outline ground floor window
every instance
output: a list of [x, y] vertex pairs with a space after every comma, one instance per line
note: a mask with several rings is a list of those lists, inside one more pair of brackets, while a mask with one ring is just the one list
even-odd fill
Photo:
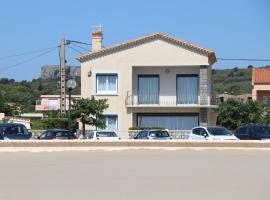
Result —
[[116, 131], [118, 128], [118, 121], [117, 117], [118, 119], [117, 115], [104, 115], [104, 119], [106, 127], [105, 130], [112, 130]]
[[164, 128], [172, 130], [190, 130], [194, 127], [199, 125], [199, 119], [198, 114], [138, 114], [137, 122], [139, 127], [157, 127]]

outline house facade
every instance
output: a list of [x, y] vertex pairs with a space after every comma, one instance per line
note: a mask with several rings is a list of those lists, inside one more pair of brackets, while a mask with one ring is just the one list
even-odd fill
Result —
[[88, 53], [77, 56], [76, 58], [81, 64], [81, 98], [88, 98], [93, 96], [97, 99], [102, 98], [108, 99], [109, 108], [105, 111], [104, 116], [106, 121], [107, 129], [114, 129], [120, 131], [126, 131], [131, 127], [158, 127], [167, 128], [173, 130], [189, 130], [195, 126], [200, 125], [215, 125], [215, 117], [213, 110], [216, 106], [212, 105], [211, 96], [211, 72], [212, 66], [216, 61], [215, 53], [211, 50], [206, 49], [167, 35], [162, 33], [155, 33], [133, 40], [109, 47], [102, 48], [102, 33], [100, 29], [92, 33], [92, 51]]
[[[60, 95], [41, 95], [39, 100], [36, 101], [35, 111], [49, 111], [60, 110]], [[71, 95], [71, 98], [74, 99], [80, 99], [81, 97], [81, 95]], [[66, 110], [68, 110], [69, 102], [68, 98], [69, 98], [67, 94], [66, 97]]]
[[269, 104], [270, 102], [270, 69], [268, 68], [261, 68], [255, 69], [254, 67], [252, 75], [252, 97], [254, 101], [259, 101], [257, 102]]

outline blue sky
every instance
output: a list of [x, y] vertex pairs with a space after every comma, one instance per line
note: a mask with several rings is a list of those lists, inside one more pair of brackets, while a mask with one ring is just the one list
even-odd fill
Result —
[[[1, 1], [0, 12], [0, 78], [5, 77], [20, 80], [29, 80], [39, 77], [41, 66], [45, 64], [58, 64], [59, 62], [57, 50], [26, 63], [15, 67], [8, 67], [39, 55], [39, 53], [16, 57], [2, 58], [10, 55], [57, 46], [61, 37], [71, 40], [76, 40], [90, 43], [90, 31], [92, 26], [102, 24], [104, 31], [104, 46], [131, 39], [153, 32], [165, 32], [190, 42], [204, 46], [215, 50], [217, 57], [230, 58], [255, 58], [270, 59], [270, 0], [264, 0], [188, 0], [184, 1], [178, 0], [159, 1], [155, 0], [140, 0], [132, 1], [124, 0], [104, 1], [78, 0], [74, 1], [54, 0], [39, 1], [35, 0], [10, 0], [8, 1]], [[250, 64], [255, 66], [270, 65], [270, 62], [224, 61], [219, 61], [213, 68], [244, 67]], [[74, 58], [78, 53], [71, 49], [67, 49], [67, 62], [71, 65], [80, 65]]]

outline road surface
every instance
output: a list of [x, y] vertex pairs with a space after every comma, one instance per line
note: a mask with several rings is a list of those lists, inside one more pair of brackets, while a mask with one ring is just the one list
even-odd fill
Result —
[[181, 200], [204, 200], [225, 200], [229, 199], [244, 200], [270, 200], [270, 150], [201, 150], [183, 149], [181, 150], [134, 150], [112, 151], [93, 150], [87, 151], [41, 152], [0, 152], [0, 200], [47, 200], [51, 199], [78, 200], [90, 199], [95, 200], [103, 199], [110, 200], [170, 200], [174, 199]]

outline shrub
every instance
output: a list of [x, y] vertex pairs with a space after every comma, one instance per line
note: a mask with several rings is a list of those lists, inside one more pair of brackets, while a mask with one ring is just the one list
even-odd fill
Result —
[[[45, 119], [33, 120], [32, 123], [32, 129], [34, 130], [38, 130], [55, 129], [68, 129], [68, 119], [66, 118], [43, 118]], [[78, 125], [77, 124], [76, 122], [72, 121], [71, 126], [71, 130], [74, 131], [76, 130]]]

